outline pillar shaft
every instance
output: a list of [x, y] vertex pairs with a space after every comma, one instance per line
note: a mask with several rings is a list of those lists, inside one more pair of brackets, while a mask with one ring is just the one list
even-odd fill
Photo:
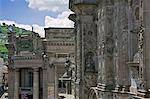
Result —
[[43, 69], [43, 99], [47, 99], [48, 97], [48, 82], [47, 73], [47, 69]]
[[39, 99], [39, 74], [38, 70], [39, 70], [37, 67], [35, 70], [34, 68], [33, 79], [33, 99]]
[[14, 94], [14, 99], [19, 99], [19, 69], [16, 69], [15, 72], [15, 81]]
[[147, 84], [146, 82], [147, 88], [150, 88], [150, 75], [149, 77], [150, 73], [149, 71], [150, 69], [150, 42], [149, 44], [150, 40], [150, 32], [149, 34], [150, 30], [150, 23], [149, 19], [150, 13], [150, 6], [149, 8], [148, 4], [145, 3], [149, 3], [150, 3], [149, 0], [145, 0], [145, 1], [144, 5], [145, 4], [144, 7], [145, 5], [144, 10], [144, 19], [145, 33], [145, 61], [146, 67], [145, 65], [146, 73], [146, 80]]
[[57, 66], [55, 64], [55, 99], [59, 98], [58, 97], [58, 79], [57, 70]]
[[145, 40], [144, 45], [145, 43], [144, 49], [145, 53], [144, 51], [144, 56], [145, 60], [144, 58], [145, 64], [145, 76], [146, 86], [146, 90], [149, 90], [150, 88], [150, 75], [149, 77], [150, 73], [150, 70], [149, 72], [150, 68], [150, 18], [149, 20], [150, 14], [150, 8], [149, 3], [150, 5], [150, 0], [144, 0], [144, 26], [145, 30], [144, 34]]
[[71, 89], [72, 85], [71, 87], [71, 81], [68, 81], [67, 84], [67, 94], [72, 94], [72, 87]]
[[9, 86], [8, 92], [9, 96], [8, 97], [9, 99], [13, 99], [14, 97], [14, 89], [15, 79], [11, 79], [14, 78], [15, 78], [15, 71], [12, 69], [8, 69], [8, 88]]

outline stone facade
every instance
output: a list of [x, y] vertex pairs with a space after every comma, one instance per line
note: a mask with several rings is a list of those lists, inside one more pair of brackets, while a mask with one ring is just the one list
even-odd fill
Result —
[[[60, 93], [64, 93], [71, 94], [72, 92], [71, 83], [72, 85], [72, 80], [68, 77], [66, 77], [67, 70], [66, 72], [67, 67], [65, 65], [68, 58], [71, 63], [74, 63], [75, 45], [74, 42], [74, 32], [73, 28], [45, 28], [45, 36], [46, 34], [45, 41], [46, 39], [45, 43], [46, 47], [45, 50], [46, 54], [48, 57], [49, 63], [52, 67], [51, 69], [50, 67], [48, 71], [49, 77], [53, 78], [52, 79], [49, 79], [48, 85], [49, 89], [53, 88], [54, 93], [53, 94], [55, 95], [55, 99], [59, 99], [58, 94]], [[54, 71], [54, 75], [53, 76], [49, 76], [53, 73], [51, 72]], [[70, 64], [70, 68], [72, 65], [74, 64]], [[53, 82], [52, 80], [53, 79]]]
[[[8, 72], [8, 98], [11, 99], [59, 99], [58, 94], [61, 93], [67, 93], [71, 94], [72, 92], [71, 86], [72, 84], [71, 80], [68, 76], [64, 79], [63, 80], [63, 76], [65, 73], [65, 65], [67, 58], [71, 61], [70, 62], [74, 63], [74, 54], [75, 50], [74, 45], [74, 33], [73, 28], [45, 28], [46, 37], [44, 38], [40, 38], [40, 36], [36, 33], [32, 33], [28, 35], [23, 35], [17, 36], [16, 33], [9, 33], [8, 38], [8, 44], [6, 44], [7, 47], [9, 51]], [[65, 86], [64, 92], [60, 92], [63, 88], [62, 87], [58, 88], [59, 82]], [[65, 83], [63, 83], [59, 81], [63, 81]]]
[[[43, 58], [42, 53], [43, 49], [42, 40], [38, 34], [37, 33], [33, 33], [28, 35], [21, 35], [18, 37], [17, 38], [16, 33], [9, 33], [8, 38], [8, 44], [6, 44], [7, 47], [9, 51], [8, 58], [9, 59], [8, 64], [8, 88], [9, 86], [8, 93], [9, 94], [8, 97], [10, 99], [22, 99], [26, 98], [31, 99], [43, 99], [43, 97], [42, 93], [45, 93], [44, 90], [44, 85], [42, 82], [44, 81], [43, 77], [42, 77], [45, 65], [45, 64], [43, 65], [45, 59]], [[38, 79], [41, 78], [41, 80]], [[43, 85], [43, 86], [39, 86], [42, 85]]]
[[69, 16], [70, 20], [75, 21], [76, 45], [76, 66], [75, 95], [76, 99], [134, 99], [149, 98], [149, 86], [150, 82], [149, 74], [149, 48], [149, 32], [148, 34], [149, 28], [149, 18], [148, 20], [149, 12], [149, 0], [70, 0], [69, 7], [74, 13]]

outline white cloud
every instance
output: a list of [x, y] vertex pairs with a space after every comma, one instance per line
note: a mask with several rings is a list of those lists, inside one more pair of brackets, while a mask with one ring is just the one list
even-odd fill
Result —
[[31, 26], [31, 25], [21, 24], [17, 23], [14, 21], [4, 20], [0, 20], [0, 24], [5, 23], [8, 25], [13, 25], [14, 23], [16, 27], [23, 28], [27, 30], [31, 30], [30, 31], [32, 30], [32, 26], [33, 26], [33, 31], [37, 33], [39, 33], [40, 36], [44, 37], [45, 33], [44, 35], [44, 27], [34, 24], [34, 25]]
[[30, 30], [31, 32], [33, 26], [33, 31], [37, 33], [39, 33], [40, 36], [43, 37], [45, 36], [44, 27], [73, 27], [74, 25], [74, 23], [68, 19], [68, 16], [73, 12], [69, 11], [65, 11], [60, 14], [55, 18], [54, 18], [50, 16], [45, 16], [45, 26], [40, 26], [36, 24], [31, 25], [23, 24], [16, 23], [15, 21], [5, 20], [0, 20], [0, 24], [5, 23], [9, 25], [16, 24], [14, 25], [20, 28], [23, 28], [27, 30]]
[[6, 23], [7, 25], [11, 25], [16, 24], [14, 25], [20, 28], [23, 28], [27, 30], [32, 30], [32, 26], [23, 24], [19, 24], [14, 21], [6, 20], [0, 20], [1, 25], [2, 23]]
[[34, 24], [32, 25], [33, 27], [34, 32], [39, 33], [40, 36], [43, 37], [45, 36], [44, 27], [42, 26], [36, 25], [38, 24]]
[[45, 10], [49, 11], [58, 12], [64, 11], [69, 8], [68, 7], [69, 0], [24, 0], [28, 3], [28, 7], [34, 9], [40, 10], [41, 11]]
[[23, 28], [27, 30], [31, 30], [30, 31], [32, 30], [32, 25], [33, 27], [33, 31], [37, 33], [39, 33], [40, 36], [43, 37], [45, 36], [44, 27], [47, 27], [45, 28], [50, 27], [73, 27], [74, 25], [74, 23], [68, 19], [68, 16], [73, 12], [69, 11], [65, 11], [60, 14], [55, 18], [54, 18], [50, 16], [45, 16], [45, 26], [40, 26], [36, 24], [30, 25], [16, 23], [15, 21], [5, 20], [0, 20], [0, 24], [5, 23], [9, 25], [16, 24], [14, 25], [20, 28]]
[[60, 14], [55, 18], [49, 16], [45, 16], [45, 27], [73, 27], [74, 25], [74, 23], [68, 19], [68, 15], [69, 17], [70, 13], [73, 13], [70, 11], [65, 11]]

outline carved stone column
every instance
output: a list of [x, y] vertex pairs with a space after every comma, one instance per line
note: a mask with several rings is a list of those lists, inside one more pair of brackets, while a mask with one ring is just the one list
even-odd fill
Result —
[[99, 74], [99, 79], [98, 79], [99, 84], [102, 84], [102, 88], [107, 90], [108, 91], [113, 89], [114, 87], [114, 66], [113, 59], [114, 45], [114, 41], [113, 37], [114, 33], [114, 6], [113, 2], [110, 1], [112, 0], [106, 0], [108, 1], [103, 0], [102, 4], [101, 2], [101, 6], [100, 9], [102, 10], [99, 10], [98, 23], [98, 34], [99, 40], [98, 38], [99, 50], [99, 59], [100, 57], [99, 64], [99, 71], [98, 71], [100, 75]]
[[150, 16], [150, 8], [149, 3], [150, 5], [150, 0], [144, 0], [144, 26], [145, 30], [144, 35], [145, 39], [143, 40], [145, 40], [144, 45], [144, 56], [145, 60], [144, 58], [145, 70], [145, 78], [146, 84], [145, 89], [148, 91], [149, 89], [149, 93], [147, 95], [147, 97], [150, 97], [150, 75], [149, 77], [150, 73], [150, 18], [149, 20]]
[[33, 99], [39, 99], [39, 68], [34, 68], [33, 71]]
[[15, 81], [14, 94], [14, 99], [19, 99], [19, 69], [15, 69]]
[[127, 0], [122, 0], [118, 1], [115, 1], [114, 4], [114, 13], [113, 11], [114, 16], [114, 20], [113, 33], [114, 47], [113, 51], [114, 65], [114, 78], [117, 90], [122, 90], [123, 93], [127, 93], [125, 92], [129, 91], [129, 69], [127, 65], [127, 61], [131, 60], [130, 59], [130, 49], [133, 49], [129, 47], [131, 46], [130, 40], [130, 36], [129, 27], [130, 21], [129, 23], [130, 15], [129, 6]]

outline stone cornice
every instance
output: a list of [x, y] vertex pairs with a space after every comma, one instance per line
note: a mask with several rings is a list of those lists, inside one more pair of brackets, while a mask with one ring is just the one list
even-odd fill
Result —
[[29, 60], [42, 59], [41, 57], [31, 56], [13, 56], [13, 58], [12, 56], [13, 60]]
[[19, 59], [21, 60], [14, 60], [14, 67], [17, 68], [38, 68], [43, 66], [43, 60], [39, 59], [31, 59], [25, 60], [21, 59], [23, 60]]
[[96, 5], [97, 3], [96, 2], [98, 1], [94, 0], [69, 0], [69, 9], [74, 10], [74, 6], [77, 5]]
[[95, 4], [74, 4], [73, 6], [73, 10], [78, 16], [78, 14], [81, 15], [79, 14], [85, 15], [83, 14], [87, 15], [90, 15], [94, 13], [96, 8], [97, 8], [97, 5]]
[[71, 28], [59, 27], [47, 27], [49, 28], [44, 28], [44, 30], [57, 29], [63, 29], [61, 30], [66, 29], [67, 29], [70, 30], [68, 29], [72, 30], [75, 28]]

